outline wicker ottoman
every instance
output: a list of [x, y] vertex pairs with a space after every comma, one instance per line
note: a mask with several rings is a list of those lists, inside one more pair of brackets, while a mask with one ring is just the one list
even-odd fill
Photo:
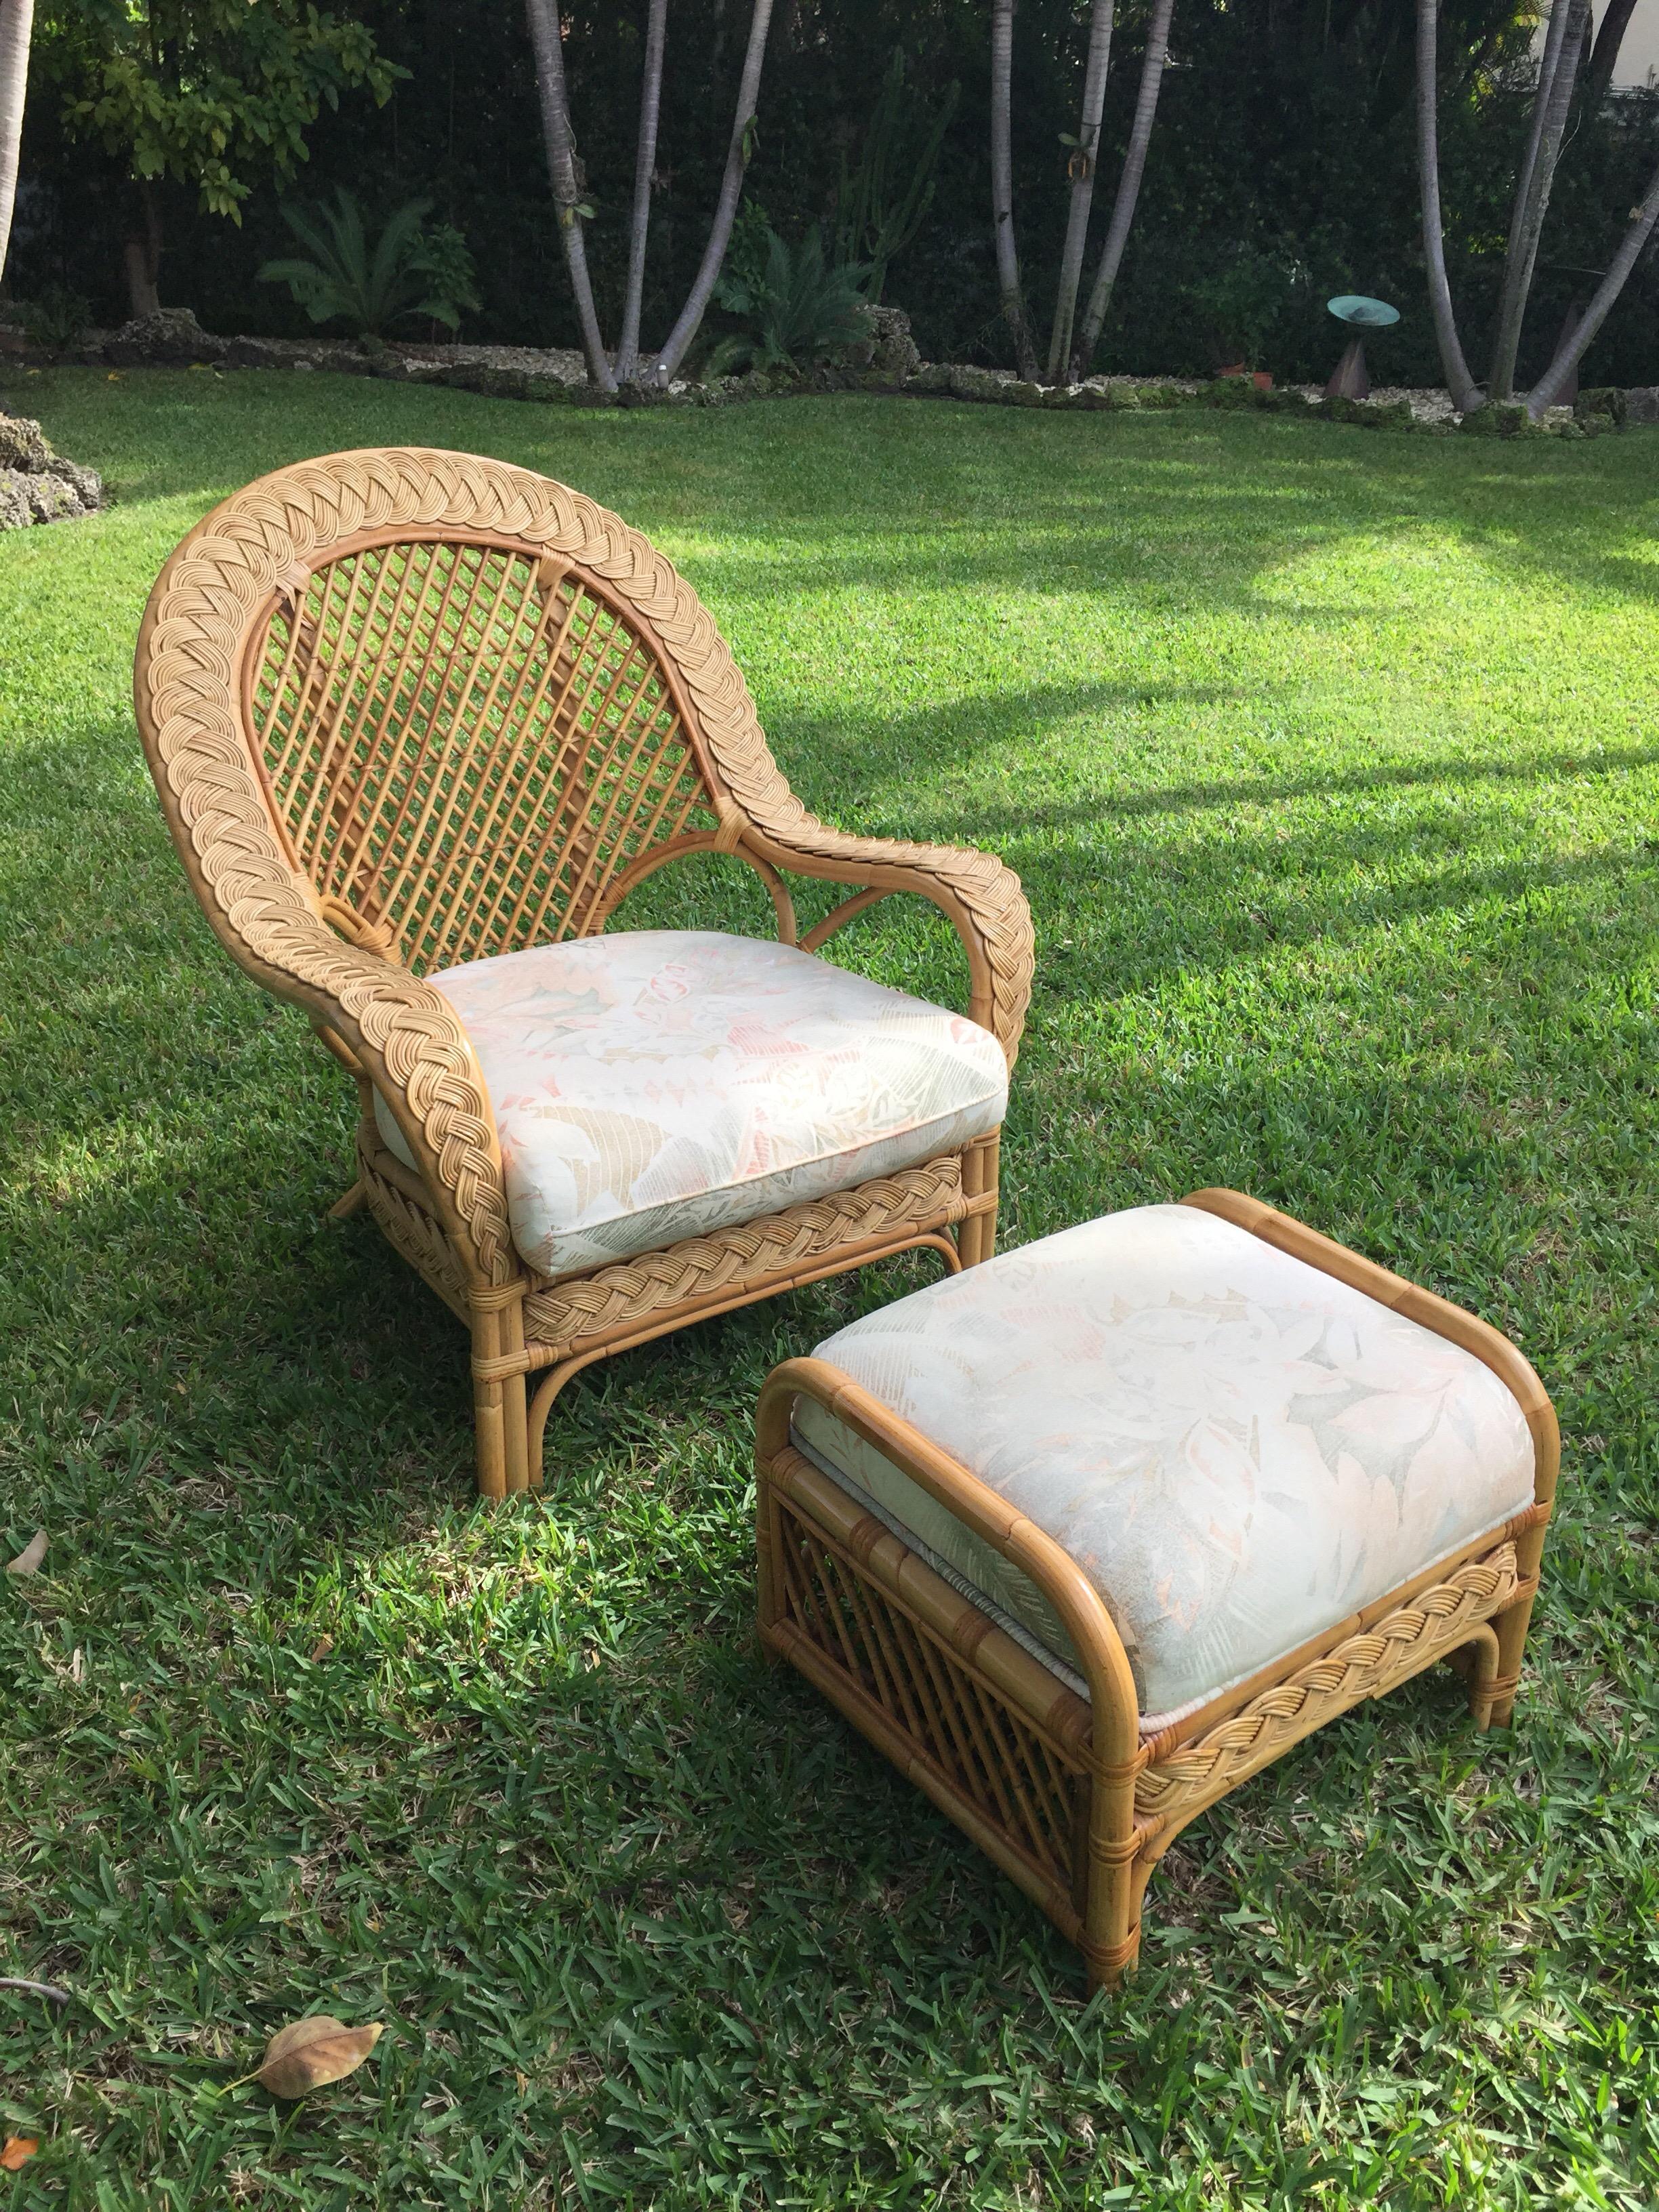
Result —
[[864, 1319], [769, 1376], [758, 1410], [760, 1632], [967, 1832], [1083, 1950], [1091, 1983], [1113, 1983], [1137, 1956], [1142, 1893], [1155, 1863], [1193, 1818], [1325, 1721], [1444, 1658], [1459, 1666], [1478, 1727], [1510, 1717], [1559, 1458], [1555, 1415], [1531, 1366], [1491, 1327], [1244, 1195], [1213, 1189], [1096, 1221], [981, 1264]]

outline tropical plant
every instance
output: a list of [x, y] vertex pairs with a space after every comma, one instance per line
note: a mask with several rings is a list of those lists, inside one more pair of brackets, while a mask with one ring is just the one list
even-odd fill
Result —
[[1274, 325], [1280, 320], [1301, 271], [1278, 257], [1250, 246], [1240, 246], [1189, 290], [1192, 303], [1218, 367], [1240, 363], [1252, 370], [1259, 367]]
[[45, 20], [44, 65], [66, 89], [65, 119], [72, 133], [94, 140], [124, 163], [135, 183], [137, 222], [123, 249], [131, 311], [136, 316], [155, 312], [163, 233], [158, 183], [169, 177], [195, 190], [201, 210], [236, 222], [261, 173], [288, 183], [307, 156], [306, 133], [324, 106], [337, 107], [343, 90], [362, 86], [382, 105], [404, 71], [380, 55], [374, 35], [362, 21], [321, 10], [310, 0], [58, 0]]
[[359, 337], [379, 338], [392, 322], [412, 316], [430, 318], [454, 331], [464, 311], [477, 306], [471, 257], [460, 234], [449, 225], [424, 228], [432, 202], [417, 198], [396, 210], [372, 242], [356, 197], [342, 188], [333, 206], [324, 204], [312, 214], [289, 203], [281, 209], [284, 219], [309, 255], [268, 261], [258, 272], [261, 282], [284, 283], [313, 322], [343, 321]]
[[818, 228], [811, 228], [793, 252], [769, 226], [763, 268], [752, 277], [738, 270], [722, 277], [716, 293], [719, 304], [746, 325], [719, 342], [706, 367], [705, 375], [719, 375], [742, 366], [800, 368], [841, 356], [869, 334], [863, 310], [868, 270], [862, 265], [827, 262]]
[[52, 352], [64, 352], [75, 347], [84, 338], [93, 318], [89, 302], [82, 295], [60, 284], [53, 284], [20, 307], [20, 314], [24, 331], [31, 344]]
[[16, 184], [33, 21], [33, 0], [0, 0], [0, 273], [3, 272], [9, 245]]
[[[952, 82], [930, 117], [906, 94], [907, 63], [902, 49], [895, 49], [878, 95], [856, 167], [849, 170], [843, 153], [831, 229], [836, 262], [841, 265], [866, 264], [865, 297], [871, 305], [880, 303], [889, 264], [913, 240], [933, 203], [939, 154], [958, 102], [960, 86]], [[912, 149], [908, 173], [902, 181], [897, 171], [902, 153]]]

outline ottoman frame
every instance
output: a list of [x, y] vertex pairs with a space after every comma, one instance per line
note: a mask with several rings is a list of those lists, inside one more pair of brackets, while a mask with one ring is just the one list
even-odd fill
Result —
[[[1470, 1711], [1480, 1729], [1510, 1720], [1559, 1467], [1559, 1436], [1551, 1402], [1528, 1362], [1493, 1328], [1261, 1203], [1231, 1190], [1202, 1189], [1182, 1201], [1226, 1218], [1457, 1344], [1497, 1373], [1521, 1406], [1535, 1446], [1534, 1504], [1153, 1736], [1141, 1737], [1133, 1675], [1102, 1597], [1061, 1547], [953, 1458], [827, 1361], [796, 1358], [775, 1369], [762, 1390], [757, 1422], [759, 1631], [768, 1655], [788, 1660], [1008, 1874], [1083, 1952], [1091, 1987], [1115, 1984], [1139, 1954], [1142, 1895], [1153, 1867], [1190, 1820], [1328, 1720], [1447, 1658], [1463, 1674]], [[812, 1399], [873, 1446], [1038, 1585], [1068, 1631], [1091, 1695], [1081, 1698], [792, 1444], [790, 1413], [798, 1396]]]

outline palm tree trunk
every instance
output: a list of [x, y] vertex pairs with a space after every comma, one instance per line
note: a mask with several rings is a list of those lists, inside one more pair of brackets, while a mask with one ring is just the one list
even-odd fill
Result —
[[1659, 169], [1656, 169], [1640, 204], [1633, 210], [1625, 236], [1577, 328], [1558, 351], [1549, 368], [1531, 392], [1527, 402], [1528, 414], [1535, 422], [1553, 402], [1607, 319], [1659, 218]]
[[1517, 183], [1505, 258], [1487, 391], [1489, 399], [1504, 403], [1511, 398], [1522, 326], [1541, 234], [1578, 65], [1590, 19], [1589, 0], [1554, 0], [1535, 95], [1528, 141]]
[[526, 15], [534, 53], [548, 165], [567, 265], [577, 307], [584, 355], [591, 383], [606, 390], [615, 390], [615, 379], [605, 355], [586, 264], [574, 150], [562, 56], [562, 37], [556, 0], [526, 0]]
[[1012, 333], [1019, 376], [1034, 382], [1038, 366], [1021, 289], [1012, 200], [1012, 25], [1017, 0], [992, 0], [990, 150], [996, 266], [1003, 313]]
[[1445, 263], [1438, 162], [1437, 117], [1437, 0], [1417, 0], [1417, 94], [1419, 153], [1424, 249], [1432, 317], [1443, 371], [1453, 404], [1461, 412], [1469, 412], [1481, 405], [1484, 398], [1472, 378], [1459, 339]]
[[629, 383], [636, 374], [645, 266], [664, 60], [667, 0], [649, 0], [633, 201], [630, 221], [629, 266], [623, 314], [614, 372], [618, 384]]
[[34, 0], [0, 0], [0, 273], [3, 273], [9, 239], [17, 179]]
[[773, 0], [754, 0], [748, 44], [740, 77], [735, 116], [724, 175], [702, 259], [683, 309], [656, 361], [657, 379], [665, 386], [685, 356], [705, 314], [719, 275], [740, 198], [744, 174], [753, 150], [753, 129]]
[[1106, 89], [1114, 18], [1114, 0], [1093, 0], [1078, 144], [1073, 158], [1072, 192], [1048, 362], [1049, 381], [1059, 382], [1069, 357], [1098, 158], [1100, 129]]
[[1076, 381], [1087, 374], [1102, 332], [1134, 216], [1169, 51], [1169, 33], [1175, 0], [1155, 0], [1149, 20], [1146, 50], [1130, 137], [1102, 258], [1088, 304], [1081, 335], [1073, 351], [1072, 375]]

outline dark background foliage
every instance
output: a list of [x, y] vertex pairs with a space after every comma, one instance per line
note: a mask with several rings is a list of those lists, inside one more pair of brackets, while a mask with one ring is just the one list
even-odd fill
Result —
[[[1403, 322], [1369, 347], [1377, 380], [1439, 381], [1423, 289], [1413, 130], [1411, 0], [1178, 0], [1167, 76], [1137, 225], [1097, 366], [1107, 369], [1204, 374], [1238, 349], [1241, 301], [1261, 362], [1284, 378], [1328, 374], [1338, 345], [1322, 302], [1335, 291], [1376, 292], [1402, 307]], [[495, 341], [574, 344], [576, 330], [546, 183], [535, 89], [521, 11], [508, 0], [360, 0], [383, 52], [410, 72], [382, 109], [357, 94], [318, 121], [300, 192], [316, 198], [342, 183], [382, 210], [420, 193], [465, 233], [478, 263], [483, 306], [462, 335]], [[747, 197], [789, 239], [830, 212], [842, 158], [855, 157], [890, 52], [905, 50], [921, 113], [957, 81], [963, 94], [941, 155], [934, 203], [920, 234], [892, 269], [886, 297], [910, 312], [925, 355], [1001, 364], [1011, 358], [993, 280], [986, 142], [988, 10], [980, 0], [783, 0], [775, 19]], [[1442, 125], [1450, 257], [1470, 353], [1481, 356], [1505, 232], [1515, 154], [1525, 129], [1530, 11], [1510, 0], [1444, 0]], [[644, 335], [666, 330], [701, 252], [721, 161], [748, 16], [742, 0], [678, 0], [672, 12]], [[100, 322], [125, 313], [118, 262], [133, 191], [116, 163], [65, 135], [58, 89], [39, 81], [28, 115], [11, 288], [21, 296], [58, 282], [85, 294]], [[1626, 94], [1576, 121], [1549, 216], [1522, 366], [1536, 370], [1573, 299], [1591, 289], [1655, 157], [1659, 95]], [[580, 0], [566, 11], [572, 98], [593, 219], [588, 243], [603, 318], [614, 331], [620, 300], [644, 15], [643, 0]], [[1024, 0], [1016, 24], [1015, 137], [1018, 220], [1027, 288], [1041, 327], [1049, 313], [1066, 188], [1062, 131], [1075, 131], [1086, 10], [1074, 0]], [[241, 227], [197, 212], [185, 188], [167, 185], [161, 295], [222, 331], [296, 331], [306, 326], [284, 293], [253, 281], [261, 262], [287, 248], [273, 187], [255, 193]], [[1659, 380], [1659, 272], [1650, 250], [1585, 365], [1586, 382]], [[1121, 0], [1093, 236], [1097, 250], [1134, 96], [1146, 9]]]

